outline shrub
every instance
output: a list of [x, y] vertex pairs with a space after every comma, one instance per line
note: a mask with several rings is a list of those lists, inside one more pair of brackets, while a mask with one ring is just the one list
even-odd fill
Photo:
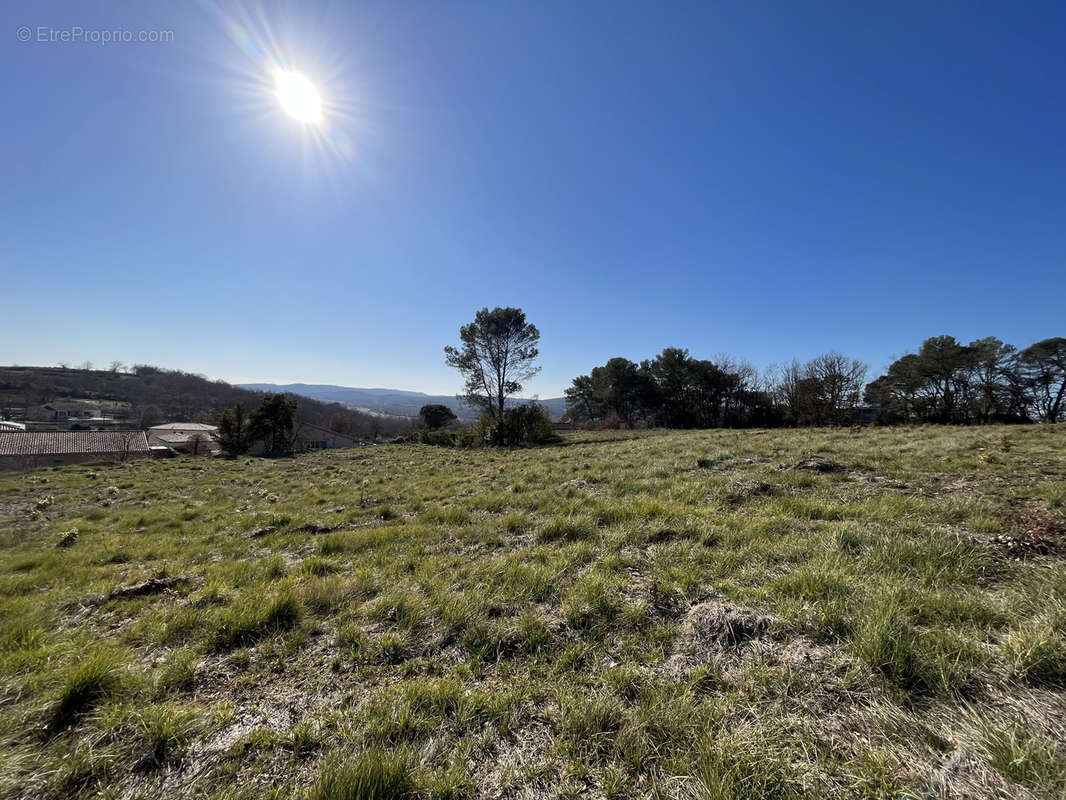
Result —
[[456, 432], [443, 429], [424, 429], [418, 433], [420, 443], [429, 445], [445, 447], [454, 447], [456, 444]]
[[66, 548], [71, 546], [77, 542], [79, 534], [79, 529], [75, 527], [62, 533], [55, 545], [59, 548]]
[[493, 443], [501, 446], [510, 447], [533, 444], [544, 444], [557, 439], [549, 414], [539, 404], [531, 402], [504, 411], [500, 420], [491, 412], [484, 413], [478, 425], [487, 433], [486, 438]]

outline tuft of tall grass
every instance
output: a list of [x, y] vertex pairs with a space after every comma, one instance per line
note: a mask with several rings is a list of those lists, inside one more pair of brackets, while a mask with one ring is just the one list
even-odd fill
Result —
[[294, 628], [298, 625], [301, 614], [301, 607], [295, 592], [290, 588], [285, 588], [266, 598], [251, 593], [245, 594], [217, 613], [210, 636], [210, 643], [213, 649], [223, 651], [251, 644], [266, 636]]
[[165, 696], [171, 692], [187, 690], [195, 684], [197, 661], [196, 654], [189, 650], [181, 650], [171, 654], [166, 663], [160, 671], [156, 679], [156, 691], [158, 696]]
[[48, 727], [50, 731], [57, 732], [67, 728], [79, 716], [90, 710], [101, 700], [119, 695], [128, 684], [125, 665], [117, 653], [109, 651], [98, 651], [79, 661], [68, 673], [64, 679], [53, 707]]
[[896, 601], [890, 599], [876, 603], [874, 608], [866, 611], [857, 625], [851, 644], [855, 655], [900, 688], [915, 694], [956, 694], [968, 686], [974, 672], [982, 661], [982, 655], [975, 645], [952, 631], [935, 628], [917, 628], [910, 620], [908, 610]]
[[562, 541], [574, 541], [588, 539], [594, 536], [595, 528], [591, 521], [580, 518], [565, 517], [567, 518], [555, 518], [539, 528], [536, 534], [537, 541], [543, 543]]
[[589, 573], [580, 578], [563, 598], [562, 608], [567, 624], [575, 630], [593, 633], [603, 633], [609, 624], [615, 619], [619, 612], [619, 605], [608, 582], [601, 575]]
[[150, 763], [157, 766], [176, 759], [181, 749], [187, 745], [199, 728], [199, 718], [195, 712], [181, 708], [171, 702], [165, 704], [150, 706], [137, 713], [137, 722], [147, 751], [146, 758]]
[[815, 800], [822, 795], [815, 786], [806, 786], [784, 755], [773, 751], [763, 742], [735, 734], [731, 736], [707, 740], [701, 745], [694, 789], [691, 794], [693, 800]]
[[1032, 682], [1066, 686], [1066, 625], [1062, 624], [1066, 617], [1045, 614], [1028, 621], [1007, 636], [1003, 648], [1004, 654], [1017, 675]]
[[1030, 788], [1043, 797], [1054, 798], [1066, 797], [1066, 755], [1061, 751], [1046, 737], [1019, 724], [1012, 724], [1006, 727], [995, 726], [987, 720], [977, 717], [979, 740], [978, 744], [991, 765], [1005, 777], [1014, 782]]
[[388, 753], [377, 749], [364, 751], [351, 760], [336, 756], [326, 765], [306, 796], [308, 800], [399, 800], [415, 796], [417, 785], [406, 755], [401, 752]]
[[619, 699], [612, 695], [573, 698], [565, 704], [562, 711], [561, 731], [564, 740], [573, 752], [583, 758], [597, 757], [609, 752], [614, 744], [615, 738], [626, 722], [625, 711]]

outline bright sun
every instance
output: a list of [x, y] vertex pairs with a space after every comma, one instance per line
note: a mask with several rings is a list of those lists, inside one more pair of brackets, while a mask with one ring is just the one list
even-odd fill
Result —
[[304, 75], [294, 72], [277, 69], [273, 72], [277, 91], [277, 96], [283, 109], [294, 118], [303, 123], [316, 124], [322, 120], [321, 105], [321, 98], [315, 86]]

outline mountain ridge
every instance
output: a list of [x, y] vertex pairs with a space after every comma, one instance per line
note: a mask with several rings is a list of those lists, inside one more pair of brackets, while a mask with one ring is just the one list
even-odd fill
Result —
[[[284, 384], [262, 383], [235, 384], [241, 388], [259, 391], [285, 392], [326, 402], [337, 402], [355, 409], [393, 416], [415, 417], [422, 405], [439, 404], [447, 406], [462, 419], [475, 419], [479, 412], [451, 395], [433, 395], [418, 391], [383, 388], [352, 387], [329, 384], [312, 384], [298, 383]], [[532, 400], [545, 408], [555, 421], [566, 412], [565, 397]], [[512, 398], [507, 401], [512, 405], [530, 401], [522, 398]]]

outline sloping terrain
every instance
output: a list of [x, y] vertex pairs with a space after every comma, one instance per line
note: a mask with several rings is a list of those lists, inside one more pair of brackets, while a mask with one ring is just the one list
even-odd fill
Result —
[[[203, 376], [179, 371], [139, 365], [130, 372], [43, 367], [0, 367], [0, 418], [25, 419], [29, 409], [43, 404], [72, 398], [117, 403], [125, 407], [129, 414], [122, 422], [134, 427], [146, 427], [168, 421], [194, 421], [216, 424], [224, 410], [238, 403], [254, 410], [262, 401], [263, 393], [207, 379]], [[351, 409], [338, 403], [302, 398], [299, 402], [299, 418], [305, 422], [322, 426], [334, 424], [357, 435], [405, 433], [411, 426], [404, 420], [383, 420]]]
[[517, 451], [463, 451], [399, 444], [283, 460], [173, 460], [50, 469], [0, 478], [0, 797], [72, 797], [341, 797], [1062, 798], [1066, 792], [1066, 427], [576, 433], [559, 446]]

